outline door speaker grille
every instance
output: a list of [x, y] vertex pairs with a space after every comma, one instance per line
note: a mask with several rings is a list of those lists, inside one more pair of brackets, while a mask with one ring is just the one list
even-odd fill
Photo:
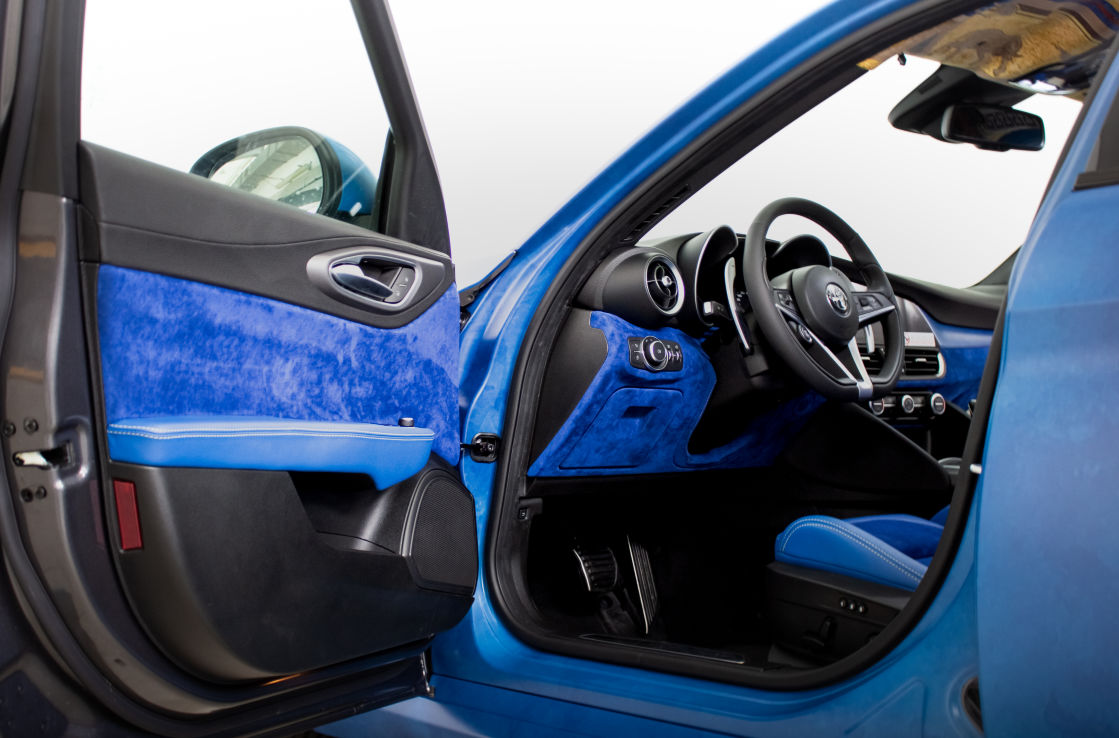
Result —
[[410, 522], [410, 556], [417, 583], [427, 588], [454, 591], [473, 590], [478, 573], [477, 546], [473, 497], [457, 481], [440, 473], [424, 480], [417, 491], [418, 503], [413, 506], [414, 513]]

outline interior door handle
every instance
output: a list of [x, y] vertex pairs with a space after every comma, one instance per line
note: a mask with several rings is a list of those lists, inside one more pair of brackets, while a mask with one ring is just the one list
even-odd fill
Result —
[[338, 263], [330, 266], [330, 275], [339, 285], [363, 295], [376, 299], [384, 299], [392, 295], [393, 291], [390, 286], [379, 280], [366, 275], [359, 264], [345, 263]]
[[384, 315], [411, 313], [410, 319], [415, 317], [417, 306], [425, 310], [436, 296], [437, 288], [441, 293], [451, 284], [447, 277], [453, 275], [453, 270], [449, 263], [444, 263], [410, 250], [389, 248], [375, 245], [363, 245], [314, 254], [307, 263], [307, 274], [314, 285], [335, 299]]

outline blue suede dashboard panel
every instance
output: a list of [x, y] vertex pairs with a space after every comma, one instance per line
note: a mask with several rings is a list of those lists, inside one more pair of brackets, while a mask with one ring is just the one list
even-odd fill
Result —
[[203, 416], [199, 417], [163, 417], [124, 419], [108, 424], [107, 435], [110, 458], [115, 461], [154, 466], [199, 468], [364, 473], [371, 477], [378, 489], [384, 489], [417, 474], [428, 461], [434, 433], [425, 428], [235, 416]]
[[950, 402], [963, 409], [967, 408], [969, 401], [977, 396], [979, 384], [986, 362], [992, 335], [990, 331], [966, 328], [939, 323], [925, 314], [926, 319], [934, 332], [944, 359], [945, 375], [937, 379], [898, 381], [898, 388], [926, 389], [939, 392]]
[[453, 286], [419, 318], [397, 329], [379, 329], [302, 307], [228, 289], [142, 271], [103, 265], [98, 273], [97, 318], [106, 413], [109, 424], [130, 418], [228, 416], [396, 425], [401, 417], [413, 417], [417, 426], [434, 431], [433, 450], [450, 463], [457, 463], [459, 452], [457, 389], [458, 367], [458, 297]]
[[725, 445], [700, 454], [690, 453], [684, 443], [678, 451], [677, 463], [680, 467], [690, 469], [713, 468], [741, 468], [763, 466], [771, 464], [812, 415], [826, 400], [815, 392], [810, 391], [785, 402], [778, 407], [746, 421], [737, 439]]
[[[564, 424], [529, 468], [529, 476], [551, 477], [678, 472], [709, 468], [738, 468], [770, 464], [823, 399], [809, 393], [745, 424], [741, 435], [732, 443], [697, 456], [686, 448], [716, 382], [715, 372], [699, 341], [674, 328], [651, 330], [637, 327], [612, 314], [599, 311], [590, 313], [590, 325], [604, 334], [608, 346], [606, 359]], [[630, 365], [627, 338], [649, 336], [678, 343], [684, 356], [682, 371], [653, 372]]]

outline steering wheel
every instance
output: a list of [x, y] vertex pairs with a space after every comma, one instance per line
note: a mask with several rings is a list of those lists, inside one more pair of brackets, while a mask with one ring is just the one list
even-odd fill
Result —
[[[894, 387], [901, 370], [904, 344], [897, 302], [887, 276], [861, 237], [834, 212], [815, 202], [799, 198], [787, 198], [775, 201], [760, 211], [747, 231], [743, 257], [743, 277], [751, 307], [759, 327], [773, 350], [800, 378], [826, 398], [863, 401], [885, 394]], [[774, 220], [787, 213], [802, 216], [823, 227], [843, 245], [867, 290], [856, 292], [850, 280], [836, 269], [818, 265], [797, 268], [770, 280], [766, 273], [766, 235]], [[879, 374], [868, 376], [854, 337], [863, 326], [880, 319], [884, 321], [885, 358]]]

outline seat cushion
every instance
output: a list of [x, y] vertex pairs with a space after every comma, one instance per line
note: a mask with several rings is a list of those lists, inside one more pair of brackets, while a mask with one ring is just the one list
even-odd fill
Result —
[[846, 522], [859, 528], [866, 533], [875, 537], [906, 555], [922, 563], [927, 566], [936, 549], [943, 531], [943, 525], [932, 521], [904, 514], [890, 514], [846, 519]]
[[936, 548], [943, 530], [941, 525], [911, 515], [880, 515], [843, 520], [829, 516], [815, 515], [800, 518], [791, 523], [778, 537], [775, 544], [776, 561], [838, 573], [910, 591], [916, 589]]

